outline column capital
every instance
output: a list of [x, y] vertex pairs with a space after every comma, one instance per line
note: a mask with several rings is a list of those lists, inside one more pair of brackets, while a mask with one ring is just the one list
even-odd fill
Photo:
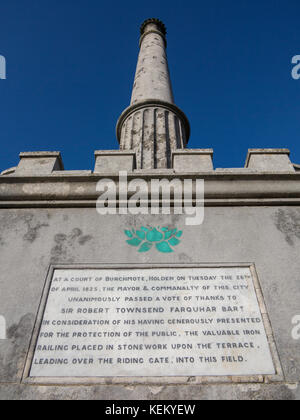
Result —
[[140, 28], [140, 32], [142, 36], [143, 35], [149, 30], [155, 29], [159, 31], [165, 36], [166, 36], [167, 32], [166, 27], [163, 22], [156, 18], [151, 18], [144, 21]]

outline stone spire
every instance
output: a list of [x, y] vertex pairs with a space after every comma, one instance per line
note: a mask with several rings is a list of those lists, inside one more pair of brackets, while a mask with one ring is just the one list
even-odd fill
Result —
[[185, 148], [189, 138], [190, 130], [188, 119], [184, 114], [174, 103], [173, 95], [166, 53], [166, 29], [163, 23], [157, 19], [147, 19], [141, 27], [140, 50], [130, 106], [122, 114], [117, 123], [117, 135], [120, 145], [120, 149], [124, 151], [130, 150], [136, 152], [137, 160], [137, 169], [170, 168], [171, 164], [171, 153], [176, 150]]

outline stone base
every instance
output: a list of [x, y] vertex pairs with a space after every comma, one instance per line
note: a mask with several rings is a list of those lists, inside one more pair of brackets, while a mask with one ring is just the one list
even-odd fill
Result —
[[190, 384], [182, 385], [167, 385], [163, 386], [151, 385], [128, 385], [124, 386], [120, 385], [110, 385], [78, 387], [64, 386], [66, 387], [44, 386], [4, 385], [0, 385], [0, 400], [102, 400], [117, 401], [124, 400], [128, 401], [137, 400], [152, 400], [156, 401], [163, 400], [173, 401], [176, 405], [176, 400], [300, 400], [300, 386], [294, 383], [283, 383], [274, 385], [266, 384], [247, 384], [225, 385], [220, 384], [210, 385], [194, 385]]

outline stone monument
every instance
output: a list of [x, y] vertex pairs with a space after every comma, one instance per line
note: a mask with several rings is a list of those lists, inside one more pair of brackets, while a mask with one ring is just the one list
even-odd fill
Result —
[[[212, 149], [187, 149], [190, 127], [187, 117], [174, 102], [166, 53], [166, 27], [157, 19], [148, 19], [141, 27], [140, 50], [130, 106], [121, 115], [116, 126], [120, 150], [96, 150], [94, 171], [65, 171], [60, 152], [21, 152], [19, 165], [0, 174], [0, 322], [0, 399], [182, 399], [299, 399], [300, 357], [300, 257], [300, 166], [292, 163], [288, 149], [249, 149], [244, 168], [214, 168]], [[197, 205], [201, 205], [197, 219], [188, 221]], [[188, 201], [187, 213], [179, 211]]]

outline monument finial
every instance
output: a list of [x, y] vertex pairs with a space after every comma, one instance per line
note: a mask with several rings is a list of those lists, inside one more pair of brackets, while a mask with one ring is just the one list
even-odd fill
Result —
[[163, 22], [156, 18], [151, 18], [146, 20], [145, 20], [141, 26], [140, 31], [140, 32], [142, 36], [145, 32], [146, 28], [148, 25], [152, 25], [156, 26], [159, 31], [165, 36], [167, 35], [166, 27]]

